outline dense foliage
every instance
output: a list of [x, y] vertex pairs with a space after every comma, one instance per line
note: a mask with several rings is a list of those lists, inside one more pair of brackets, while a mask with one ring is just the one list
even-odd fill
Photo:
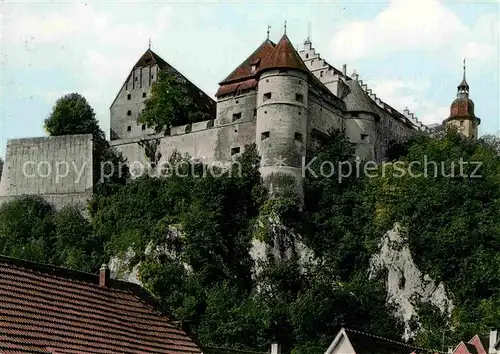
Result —
[[[472, 337], [476, 333], [485, 334], [500, 323], [500, 217], [500, 161], [498, 151], [498, 140], [493, 137], [486, 137], [477, 141], [463, 139], [455, 131], [448, 131], [439, 140], [421, 135], [409, 142], [405, 154], [392, 164], [386, 166], [385, 175], [370, 179], [368, 185], [370, 203], [375, 206], [375, 217], [372, 224], [381, 232], [390, 229], [395, 221], [401, 222], [407, 229], [408, 241], [413, 258], [421, 271], [429, 275], [435, 280], [444, 282], [456, 307], [452, 314], [450, 323], [443, 327], [443, 321], [432, 315], [433, 309], [422, 305], [422, 317], [427, 319], [429, 331], [421, 338], [421, 344], [441, 347], [442, 340], [454, 342]], [[456, 329], [452, 332], [442, 330], [451, 327]]]
[[157, 132], [162, 132], [167, 133], [171, 127], [195, 122], [200, 120], [209, 119], [202, 111], [188, 93], [187, 88], [182, 79], [165, 70], [158, 72], [157, 80], [153, 84], [151, 90], [151, 95], [145, 102], [145, 107], [139, 118], [139, 122], [146, 125], [149, 128], [153, 128]]
[[105, 141], [105, 134], [100, 128], [93, 109], [82, 95], [76, 93], [72, 93], [61, 97], [56, 102], [49, 116], [45, 121], [45, 130], [52, 136], [56, 136], [76, 134], [93, 134], [96, 140]]
[[[271, 342], [281, 342], [285, 353], [304, 354], [324, 352], [338, 330], [343, 326], [391, 337], [402, 333], [402, 326], [388, 302], [385, 276], [367, 277], [371, 256], [378, 251], [380, 238], [398, 222], [405, 228], [412, 256], [421, 271], [437, 281], [443, 281], [456, 308], [449, 319], [428, 303], [417, 303], [421, 330], [415, 341], [425, 347], [442, 348], [443, 340], [451, 346], [478, 333], [482, 335], [500, 323], [500, 204], [500, 145], [495, 138], [487, 137], [478, 141], [468, 141], [451, 131], [438, 138], [417, 136], [391, 150], [391, 163], [380, 165], [366, 173], [365, 164], [355, 160], [353, 147], [341, 131], [331, 131], [327, 139], [309, 149], [308, 161], [313, 160], [304, 181], [305, 195], [302, 208], [294, 193], [285, 189], [277, 198], [269, 198], [260, 180], [258, 155], [255, 146], [248, 146], [229, 170], [218, 170], [174, 153], [170, 159], [167, 173], [161, 178], [142, 177], [95, 195], [89, 207], [91, 225], [71, 208], [56, 212], [39, 199], [21, 199], [0, 207], [0, 251], [4, 254], [91, 271], [96, 270], [103, 258], [118, 257], [126, 261], [127, 271], [137, 266], [142, 284], [156, 296], [163, 310], [179, 321], [205, 345], [259, 350], [266, 350]], [[438, 174], [423, 176], [425, 162], [438, 162]], [[463, 166], [463, 175], [449, 176], [454, 164], [458, 174], [460, 160], [470, 162]], [[300, 244], [314, 252], [314, 262], [308, 262]], [[251, 250], [260, 245], [264, 255], [252, 258]], [[470, 175], [476, 167], [471, 162], [481, 162], [477, 179]]]
[[12, 257], [74, 269], [90, 272], [94, 272], [106, 260], [102, 240], [97, 239], [94, 235], [89, 221], [84, 217], [78, 209], [68, 206], [58, 211], [40, 197], [36, 196], [25, 196], [0, 206], [0, 254]]

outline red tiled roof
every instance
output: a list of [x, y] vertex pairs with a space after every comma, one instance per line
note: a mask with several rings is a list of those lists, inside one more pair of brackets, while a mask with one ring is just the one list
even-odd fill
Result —
[[267, 39], [243, 62], [227, 77], [222, 81], [218, 84], [221, 85], [228, 84], [233, 82], [252, 77], [256, 74], [251, 71], [252, 65], [258, 66], [262, 59], [266, 57], [271, 53], [274, 48], [275, 44]]
[[21, 353], [77, 353], [108, 354], [123, 353], [201, 353], [200, 349], [186, 333], [176, 328], [166, 317], [155, 311], [146, 293], [137, 285], [110, 279], [108, 286], [99, 286], [99, 276], [4, 257], [0, 257], [0, 354]]
[[286, 34], [280, 39], [280, 40], [271, 53], [263, 59], [263, 61], [260, 66], [260, 70], [268, 69], [273, 68], [285, 68], [301, 70], [305, 72], [309, 72], [305, 65], [300, 56], [294, 48]]

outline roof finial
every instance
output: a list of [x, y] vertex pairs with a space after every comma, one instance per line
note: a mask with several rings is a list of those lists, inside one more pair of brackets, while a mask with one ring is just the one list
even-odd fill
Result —
[[148, 48], [151, 49], [151, 38], [149, 38], [149, 41]]
[[463, 61], [463, 80], [467, 79], [466, 78], [466, 58], [464, 58]]
[[287, 22], [285, 19], [284, 26], [284, 35], [286, 35], [287, 26]]
[[267, 38], [269, 41], [270, 30], [271, 26], [269, 24], [267, 27]]

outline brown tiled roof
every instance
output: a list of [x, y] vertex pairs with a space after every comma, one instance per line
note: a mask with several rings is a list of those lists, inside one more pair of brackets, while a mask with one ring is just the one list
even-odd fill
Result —
[[160, 68], [161, 69], [165, 68], [168, 64], [158, 55], [155, 53], [150, 49], [148, 49], [141, 57], [134, 66], [134, 68], [145, 67], [155, 65], [157, 64]]
[[260, 66], [260, 71], [265, 69], [278, 68], [284, 68], [301, 70], [305, 72], [309, 72], [307, 68], [302, 60], [300, 56], [294, 48], [286, 34], [280, 39], [280, 40], [269, 55], [264, 58]]
[[249, 78], [253, 77], [256, 74], [251, 72], [252, 65], [260, 66], [262, 59], [266, 57], [273, 51], [275, 45], [271, 40], [267, 39], [244, 61], [230, 74], [224, 80], [219, 83], [219, 85], [223, 85]]
[[0, 354], [19, 353], [88, 353], [96, 354], [107, 353], [111, 354], [120, 353], [201, 353], [199, 347], [182, 331], [176, 328], [166, 317], [155, 311], [146, 293], [137, 285], [110, 279], [108, 286], [99, 286], [99, 276], [4, 257], [0, 257]]

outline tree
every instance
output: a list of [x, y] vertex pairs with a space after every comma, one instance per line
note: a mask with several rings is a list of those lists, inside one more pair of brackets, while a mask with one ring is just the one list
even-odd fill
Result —
[[9, 256], [83, 271], [92, 272], [96, 271], [105, 259], [104, 255], [103, 240], [95, 239], [89, 222], [81, 213], [79, 209], [67, 206], [57, 212], [54, 207], [39, 196], [24, 196], [13, 200], [0, 206], [0, 254]]
[[93, 134], [94, 138], [99, 141], [105, 141], [105, 134], [100, 128], [93, 109], [84, 97], [77, 93], [71, 93], [59, 98], [56, 102], [50, 115], [45, 121], [45, 130], [52, 136], [79, 134]]
[[144, 110], [139, 117], [139, 122], [146, 125], [149, 128], [154, 128], [156, 132], [163, 132], [167, 133], [171, 127], [195, 122], [201, 120], [210, 119], [209, 115], [202, 112], [193, 99], [189, 96], [187, 88], [180, 78], [165, 70], [163, 70], [158, 73], [157, 79], [153, 84], [150, 98], [146, 100]]

